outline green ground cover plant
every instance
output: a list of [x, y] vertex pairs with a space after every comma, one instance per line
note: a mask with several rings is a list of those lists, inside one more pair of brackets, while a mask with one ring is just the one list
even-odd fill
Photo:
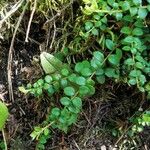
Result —
[[5, 103], [0, 101], [0, 131], [2, 132], [3, 136], [3, 141], [0, 140], [0, 148], [3, 149], [7, 149], [7, 145], [5, 137], [4, 128], [9, 115], [8, 109]]
[[3, 129], [5, 124], [8, 117], [8, 113], [9, 115], [8, 110], [8, 109], [4, 103], [0, 101], [0, 130], [2, 130]]
[[[26, 11], [32, 11], [35, 5], [36, 9], [34, 13], [38, 16], [47, 20], [42, 27], [42, 31], [45, 30], [45, 34], [48, 34], [48, 30], [54, 30], [54, 32], [49, 32], [49, 36], [47, 39], [46, 44], [50, 47], [45, 49], [51, 53], [43, 52], [45, 50], [41, 48], [40, 61], [43, 72], [42, 76], [35, 83], [31, 82], [24, 86], [19, 87], [19, 89], [22, 93], [36, 97], [41, 102], [46, 97], [48, 97], [49, 103], [47, 114], [45, 114], [45, 120], [40, 124], [35, 126], [31, 136], [33, 140], [38, 140], [36, 149], [45, 149], [48, 140], [52, 137], [55, 130], [60, 130], [66, 134], [74, 123], [75, 125], [79, 119], [80, 113], [84, 112], [83, 108], [85, 98], [93, 96], [96, 92], [96, 86], [109, 84], [109, 81], [120, 84], [126, 84], [130, 87], [135, 87], [137, 91], [145, 94], [148, 101], [150, 98], [150, 55], [149, 51], [150, 39], [150, 0], [129, 0], [125, 1], [121, 0], [107, 0], [103, 1], [97, 0], [76, 0], [72, 1], [66, 0], [53, 1], [45, 0], [39, 1], [30, 2], [26, 7]], [[127, 120], [129, 126], [126, 132], [130, 137], [133, 137], [150, 125], [150, 110], [148, 106], [145, 110], [135, 112], [133, 116], [129, 116]], [[8, 116], [8, 111], [6, 106], [0, 101], [0, 130], [2, 130]], [[22, 1], [18, 9], [22, 11], [27, 1]], [[1, 13], [3, 17], [8, 8], [0, 4], [0, 8], [4, 8]], [[122, 134], [124, 130], [115, 128], [116, 133], [117, 136]], [[67, 7], [70, 13], [63, 16]], [[73, 7], [79, 7], [79, 8], [76, 12]], [[14, 21], [10, 19], [10, 24]], [[54, 33], [51, 38], [50, 34]], [[4, 0], [3, 4], [7, 4]], [[6, 21], [3, 20], [2, 25]], [[6, 36], [2, 34], [1, 37]], [[41, 46], [42, 44], [37, 43]], [[1, 145], [3, 146], [3, 141]]]
[[[61, 92], [60, 103], [52, 107], [46, 119], [41, 126], [35, 127], [31, 134], [31, 138], [39, 140], [38, 148], [44, 149], [44, 145], [51, 136], [51, 128], [53, 129], [57, 128], [67, 133], [69, 127], [77, 121], [79, 115], [82, 110], [83, 101], [84, 97], [93, 95], [95, 92], [95, 87], [97, 83], [104, 84], [109, 78], [118, 83], [125, 83], [131, 86], [135, 86], [142, 92], [146, 92], [149, 99], [150, 91], [149, 83], [150, 73], [149, 46], [150, 41], [149, 22], [148, 16], [150, 9], [150, 1], [135, 0], [131, 1], [121, 1], [109, 0], [105, 1], [91, 0], [83, 0], [81, 9], [83, 14], [77, 18], [74, 28], [74, 37], [72, 41], [66, 45], [68, 51], [65, 55], [85, 54], [86, 50], [89, 54], [91, 58], [90, 60], [89, 58], [75, 64], [71, 64], [71, 68], [67, 63], [64, 63], [52, 55], [44, 52], [40, 56], [41, 64], [46, 75], [33, 84], [28, 84], [26, 88], [20, 86], [20, 91], [26, 94], [29, 93], [37, 97], [44, 96], [44, 94], [51, 96], [55, 93]], [[131, 130], [134, 133], [142, 130], [144, 126], [149, 125], [150, 120], [149, 111], [141, 113], [139, 117], [138, 116], [131, 119], [132, 126]]]

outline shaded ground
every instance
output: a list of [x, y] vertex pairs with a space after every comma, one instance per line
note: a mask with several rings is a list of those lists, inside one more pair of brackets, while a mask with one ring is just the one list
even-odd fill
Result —
[[[141, 107], [146, 108], [148, 103], [142, 103], [143, 95], [135, 91], [137, 90], [124, 85], [113, 84], [115, 83], [108, 82], [105, 87], [103, 86], [97, 85], [96, 90], [97, 90], [96, 94], [92, 97], [86, 98], [84, 102], [84, 108], [82, 113], [77, 124], [72, 127], [67, 135], [64, 134], [58, 131], [54, 131], [52, 139], [51, 138], [47, 145], [47, 150], [53, 149], [54, 150], [60, 149], [67, 150], [65, 149], [74, 150], [101, 150], [104, 145], [107, 149], [111, 149], [111, 146], [114, 146], [119, 137], [112, 136], [112, 129], [117, 128], [127, 128], [129, 125], [127, 121], [134, 113], [137, 110]], [[40, 101], [31, 96], [26, 97], [18, 91], [18, 86], [34, 81], [43, 74], [42, 73], [38, 64], [36, 64], [32, 61], [34, 56], [38, 56], [40, 53], [40, 45], [34, 42], [24, 43], [25, 34], [18, 34], [16, 38], [14, 49], [15, 49], [13, 57], [13, 78], [14, 102], [9, 101], [8, 94], [7, 85], [8, 87], [7, 78], [7, 64], [8, 52], [10, 44], [10, 41], [2, 41], [0, 44], [0, 92], [3, 93], [7, 92], [4, 96], [8, 105], [10, 113], [10, 117], [6, 127], [7, 138], [8, 142], [8, 146], [10, 150], [34, 150], [35, 148], [36, 142], [31, 140], [30, 136], [29, 136], [32, 131], [34, 126], [39, 124], [45, 119], [45, 115], [49, 108], [50, 104], [46, 96]], [[125, 139], [129, 141], [125, 142], [127, 149], [143, 150], [150, 149], [150, 129], [148, 128], [142, 133], [141, 133], [136, 137], [134, 142], [126, 136], [120, 139], [118, 145], [123, 145], [123, 140]], [[46, 36], [45, 30], [42, 29], [42, 24], [37, 23], [33, 23], [31, 27], [30, 38], [31, 38], [41, 44], [45, 42]]]

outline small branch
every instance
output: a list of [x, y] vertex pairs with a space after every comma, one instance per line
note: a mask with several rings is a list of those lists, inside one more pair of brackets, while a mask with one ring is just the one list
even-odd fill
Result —
[[12, 67], [13, 53], [14, 48], [13, 48], [16, 35], [18, 29], [22, 19], [24, 15], [26, 9], [29, 2], [29, 0], [24, 7], [24, 8], [20, 16], [15, 29], [11, 42], [11, 43], [8, 56], [8, 61], [7, 68], [8, 76], [7, 74], [8, 78], [8, 85], [9, 95], [9, 99], [14, 102], [13, 90], [12, 85], [12, 69], [11, 71]]
[[[54, 28], [52, 40], [50, 45], [50, 49], [52, 49], [53, 44], [56, 36], [56, 24], [55, 19], [53, 24]], [[52, 15], [54, 18], [54, 14], [52, 8], [51, 11]], [[47, 38], [47, 40], [48, 40], [48, 39]]]
[[37, 5], [37, 0], [35, 0], [34, 3], [33, 9], [31, 13], [28, 25], [26, 35], [25, 42], [28, 42], [28, 40], [30, 29], [31, 23], [36, 9]]
[[1, 20], [0, 21], [0, 29], [2, 25], [13, 13], [15, 13], [17, 11], [24, 1], [25, 0], [21, 0], [17, 2], [7, 14], [6, 12], [6, 16]]
[[74, 1], [77, 1], [75, 0], [71, 0], [69, 4], [68, 4], [62, 9], [58, 12], [57, 13], [57, 14], [50, 19], [45, 22], [44, 26], [45, 26], [50, 23], [62, 14], [63, 11], [69, 7], [71, 6], [69, 5], [72, 5]]

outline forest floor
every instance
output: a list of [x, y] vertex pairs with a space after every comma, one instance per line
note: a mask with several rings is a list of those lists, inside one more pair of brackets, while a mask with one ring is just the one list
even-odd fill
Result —
[[[91, 97], [85, 98], [84, 102], [84, 106], [78, 121], [69, 131], [66, 135], [58, 130], [54, 131], [53, 136], [46, 145], [47, 150], [95, 150], [117, 150], [123, 145], [127, 145], [126, 150], [134, 149], [137, 150], [150, 150], [150, 128], [147, 128], [132, 140], [127, 137], [122, 135], [115, 137], [112, 132], [115, 128], [127, 128], [128, 124], [126, 120], [134, 115], [134, 112], [139, 110], [142, 104], [143, 108], [148, 106], [150, 102], [141, 101], [141, 99], [145, 99], [145, 95], [138, 92], [136, 88], [130, 87], [126, 85], [115, 83], [109, 79], [105, 85], [96, 85], [96, 93]], [[38, 58], [41, 51], [41, 46], [47, 42], [47, 30], [43, 29], [44, 19], [37, 23], [33, 21], [31, 25], [29, 37], [31, 39], [28, 43], [24, 42], [26, 29], [29, 18], [29, 13], [26, 13], [21, 26], [25, 33], [18, 32], [15, 38], [11, 68], [12, 74], [11, 73], [14, 99], [10, 101], [8, 85], [8, 70], [7, 66], [9, 61], [8, 57], [12, 38], [12, 35], [7, 39], [0, 39], [0, 95], [8, 106], [10, 115], [5, 128], [5, 132], [9, 150], [35, 150], [36, 141], [32, 141], [30, 135], [33, 130], [33, 127], [41, 123], [45, 118], [45, 114], [49, 108], [48, 107], [46, 98], [41, 101], [37, 101], [32, 95], [24, 96], [18, 89], [19, 86], [27, 84], [27, 83], [36, 81], [42, 74], [40, 66], [32, 61], [34, 58]], [[60, 35], [59, 34], [55, 36], [58, 40]], [[33, 19], [38, 20], [38, 15]], [[0, 139], [2, 139], [2, 135], [0, 134]], [[49, 52], [53, 52], [52, 48]]]

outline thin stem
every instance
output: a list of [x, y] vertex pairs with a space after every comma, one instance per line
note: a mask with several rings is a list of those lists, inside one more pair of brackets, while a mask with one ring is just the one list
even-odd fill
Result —
[[7, 142], [6, 139], [4, 129], [2, 129], [3, 141], [4, 139], [5, 150], [8, 150], [7, 146]]
[[37, 0], [35, 0], [34, 3], [34, 4], [30, 17], [27, 29], [26, 35], [25, 42], [28, 42], [28, 40], [30, 29], [31, 23], [36, 9], [37, 5]]

